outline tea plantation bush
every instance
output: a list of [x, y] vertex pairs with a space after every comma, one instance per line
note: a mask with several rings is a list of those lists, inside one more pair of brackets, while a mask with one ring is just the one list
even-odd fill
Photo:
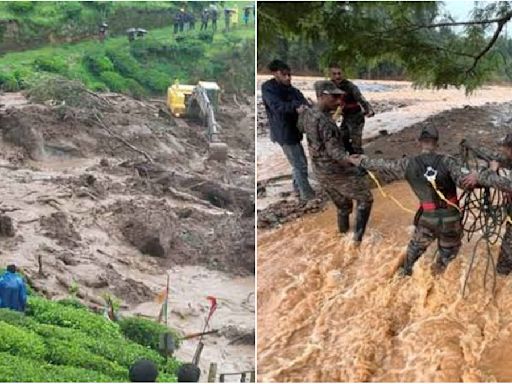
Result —
[[179, 337], [175, 332], [171, 332], [167, 327], [149, 320], [137, 317], [129, 317], [121, 320], [119, 323], [122, 333], [129, 339], [141, 345], [157, 350], [159, 350], [160, 336], [165, 333], [171, 333], [175, 342], [177, 348], [179, 345]]
[[[52, 302], [40, 297], [30, 296], [27, 315], [5, 309], [0, 309], [0, 382], [127, 382], [129, 367], [138, 359], [147, 358], [159, 366], [158, 382], [175, 382], [179, 362], [172, 357], [166, 361], [156, 350], [160, 332], [176, 332], [152, 321], [136, 318], [126, 318], [121, 321], [121, 327], [101, 316], [90, 311], [74, 299], [68, 299], [61, 302]], [[134, 340], [129, 340], [124, 334], [128, 335]]]

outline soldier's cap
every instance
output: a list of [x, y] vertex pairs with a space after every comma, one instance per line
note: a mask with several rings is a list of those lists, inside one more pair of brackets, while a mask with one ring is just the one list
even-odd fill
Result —
[[512, 133], [508, 133], [500, 142], [500, 145], [510, 147], [512, 147]]
[[431, 139], [438, 140], [439, 138], [439, 133], [437, 129], [435, 127], [431, 126], [427, 126], [422, 129], [419, 138], [419, 140], [427, 139]]
[[335, 85], [332, 81], [328, 80], [321, 80], [323, 81], [319, 81], [315, 82], [314, 87], [317, 95], [325, 94], [330, 95], [342, 95], [345, 93]]

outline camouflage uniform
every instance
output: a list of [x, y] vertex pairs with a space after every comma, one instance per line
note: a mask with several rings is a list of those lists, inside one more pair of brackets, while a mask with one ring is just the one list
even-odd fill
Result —
[[342, 128], [341, 126], [342, 131], [347, 131], [353, 148], [353, 153], [360, 154], [364, 153], [362, 146], [362, 135], [365, 122], [365, 115], [373, 111], [371, 106], [368, 102], [362, 95], [359, 89], [355, 84], [348, 80], [345, 79], [340, 82], [339, 88], [345, 92], [344, 100], [345, 104], [342, 110], [343, 115]]
[[[512, 225], [507, 220], [506, 227], [501, 246], [496, 268], [497, 272], [504, 275], [508, 275], [512, 270]], [[478, 181], [481, 186], [495, 188], [507, 192], [512, 192], [512, 174], [509, 173], [507, 176], [501, 176], [491, 170], [487, 169], [480, 172], [478, 176]], [[512, 218], [512, 204], [509, 203], [506, 208], [506, 212], [509, 217]]]
[[347, 232], [349, 228], [349, 215], [352, 210], [353, 200], [357, 200], [357, 216], [354, 240], [361, 241], [370, 214], [373, 198], [367, 178], [360, 175], [357, 168], [346, 162], [347, 154], [342, 135], [331, 118], [329, 113], [319, 110], [316, 106], [302, 113], [300, 124], [307, 136], [308, 146], [315, 174], [317, 179], [336, 206], [338, 211], [338, 225], [340, 232]]
[[[398, 179], [407, 179], [413, 190], [420, 200], [421, 205], [414, 219], [415, 231], [408, 245], [406, 258], [403, 265], [404, 274], [412, 275], [412, 267], [434, 240], [438, 240], [438, 255], [435, 266], [439, 272], [455, 257], [459, 250], [461, 243], [462, 232], [461, 217], [459, 211], [436, 197], [436, 193], [424, 176], [425, 169], [420, 169], [424, 166], [435, 164], [434, 169], [438, 170], [437, 185], [446, 198], [456, 204], [456, 189], [455, 182], [459, 182], [463, 175], [461, 166], [452, 158], [445, 155], [437, 155], [433, 152], [425, 152], [418, 156], [410, 158], [404, 158], [396, 161], [377, 159], [362, 159], [361, 164], [365, 169], [389, 172]], [[443, 181], [448, 182], [448, 187], [443, 189]], [[419, 162], [420, 166], [416, 167], [415, 162]]]

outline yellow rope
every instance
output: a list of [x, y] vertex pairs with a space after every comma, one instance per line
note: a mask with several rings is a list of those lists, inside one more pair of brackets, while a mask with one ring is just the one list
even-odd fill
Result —
[[414, 214], [417, 213], [405, 207], [397, 200], [391, 195], [390, 195], [385, 192], [377, 178], [371, 171], [367, 170], [367, 172], [372, 179], [376, 184], [379, 190], [383, 197], [388, 198], [389, 198], [403, 210], [406, 212]]
[[449, 205], [455, 208], [461, 213], [463, 213], [462, 212], [459, 206], [449, 201], [439, 189], [437, 188], [435, 180], [429, 180], [428, 178], [428, 180], [432, 186], [439, 197], [445, 202]]

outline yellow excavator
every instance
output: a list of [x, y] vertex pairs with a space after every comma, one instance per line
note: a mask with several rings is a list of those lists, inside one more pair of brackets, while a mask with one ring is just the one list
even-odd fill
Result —
[[167, 99], [167, 104], [173, 116], [178, 117], [200, 118], [207, 129], [209, 144], [209, 159], [226, 162], [228, 151], [228, 146], [219, 139], [219, 131], [220, 127], [215, 118], [215, 114], [218, 110], [219, 96], [220, 88], [217, 83], [200, 81], [197, 85], [183, 85], [176, 81], [173, 85], [168, 88]]

